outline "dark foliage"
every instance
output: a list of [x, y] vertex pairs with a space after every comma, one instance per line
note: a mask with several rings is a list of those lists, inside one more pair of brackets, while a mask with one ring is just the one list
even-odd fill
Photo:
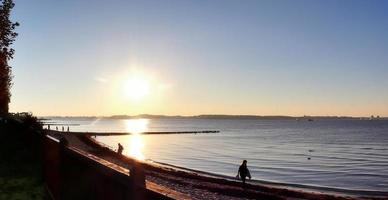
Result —
[[12, 68], [8, 64], [8, 60], [12, 59], [15, 51], [11, 47], [15, 39], [18, 34], [13, 30], [20, 24], [16, 22], [15, 23], [10, 20], [10, 15], [11, 11], [14, 6], [13, 0], [3, 0], [0, 6], [0, 116], [4, 116], [8, 114], [8, 105], [10, 101], [11, 94], [10, 89], [12, 85]]
[[43, 186], [41, 157], [42, 147], [40, 140], [43, 133], [42, 126], [38, 119], [30, 113], [19, 113], [9, 115], [6, 117], [0, 117], [0, 199], [44, 199], [44, 188]]

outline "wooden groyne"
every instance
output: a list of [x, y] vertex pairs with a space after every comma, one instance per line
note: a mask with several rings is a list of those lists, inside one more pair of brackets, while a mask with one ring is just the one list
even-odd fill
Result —
[[[220, 131], [218, 130], [206, 130], [202, 131], [171, 131], [145, 132], [140, 133], [143, 135], [153, 135], [172, 134], [205, 134], [216, 133], [220, 133]], [[73, 134], [87, 135], [94, 136], [109, 136], [126, 135], [130, 135], [134, 133], [126, 132], [70, 132]]]
[[50, 126], [48, 125], [53, 126], [80, 126], [80, 124], [72, 123], [43, 123], [44, 126]]

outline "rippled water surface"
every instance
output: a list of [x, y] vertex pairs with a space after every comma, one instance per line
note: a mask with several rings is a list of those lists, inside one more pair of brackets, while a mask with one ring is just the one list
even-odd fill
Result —
[[[128, 120], [106, 119], [56, 118], [56, 122], [76, 123], [81, 125], [69, 127], [71, 131], [106, 132], [128, 132], [140, 133], [133, 136], [115, 136], [97, 137], [98, 140], [116, 149], [118, 141], [124, 146], [124, 153], [142, 159], [148, 159], [198, 170], [231, 176], [236, 176], [238, 166], [243, 159], [247, 160], [253, 179], [324, 187], [360, 190], [388, 191], [388, 121], [384, 120], [369, 121], [365, 120], [316, 120], [312, 122], [291, 120], [246, 120], [230, 119], [226, 120], [216, 119], [170, 119]], [[144, 131], [191, 131], [193, 130], [220, 130], [220, 133], [204, 134], [166, 135], [140, 135]]]

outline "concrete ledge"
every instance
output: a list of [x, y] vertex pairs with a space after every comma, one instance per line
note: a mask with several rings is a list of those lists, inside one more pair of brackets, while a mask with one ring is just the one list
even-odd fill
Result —
[[174, 199], [192, 199], [191, 197], [187, 195], [170, 189], [163, 186], [162, 186], [150, 181], [146, 181], [146, 186], [147, 190], [151, 190], [152, 191], [163, 195], [169, 198]]
[[46, 189], [52, 199], [116, 199], [191, 199], [190, 197], [165, 187], [158, 185], [154, 183], [145, 181], [144, 171], [143, 167], [136, 162], [127, 165], [129, 169], [110, 162], [99, 157], [74, 147], [68, 147], [66, 139], [63, 138], [59, 139], [48, 135], [44, 139], [44, 169]]

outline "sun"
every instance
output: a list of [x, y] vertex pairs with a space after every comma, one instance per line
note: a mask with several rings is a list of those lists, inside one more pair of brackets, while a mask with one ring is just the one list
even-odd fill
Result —
[[138, 101], [142, 99], [149, 94], [150, 90], [150, 85], [148, 80], [144, 78], [138, 77], [131, 77], [133, 78], [129, 78], [124, 84], [124, 92], [125, 96], [131, 99], [131, 100]]

